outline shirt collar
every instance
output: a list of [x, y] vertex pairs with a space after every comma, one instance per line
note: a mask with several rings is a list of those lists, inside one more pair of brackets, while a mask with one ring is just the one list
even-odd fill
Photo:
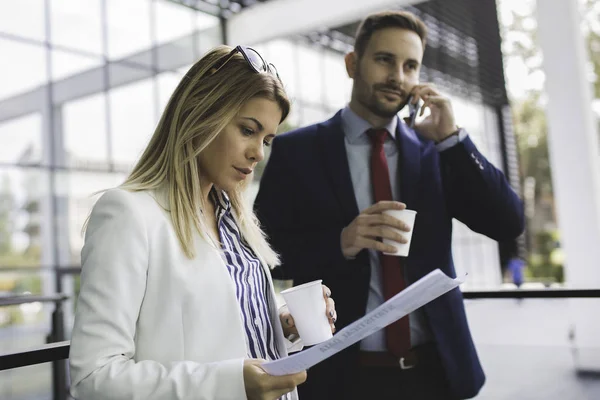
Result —
[[220, 211], [230, 212], [231, 204], [229, 197], [226, 192], [216, 188], [213, 186], [210, 193], [210, 196], [215, 205], [215, 211], [218, 216]]
[[[347, 105], [342, 111], [341, 115], [342, 121], [342, 126], [345, 136], [351, 141], [357, 139], [368, 130], [374, 127], [370, 123], [359, 116]], [[396, 135], [396, 131], [398, 124], [398, 117], [396, 114], [384, 128], [387, 129], [392, 138], [395, 139]]]

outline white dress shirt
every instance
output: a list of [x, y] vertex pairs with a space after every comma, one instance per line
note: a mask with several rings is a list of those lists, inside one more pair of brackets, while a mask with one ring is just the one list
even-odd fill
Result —
[[[375, 203], [372, 189], [370, 160], [371, 154], [371, 142], [366, 132], [373, 127], [370, 123], [360, 117], [347, 106], [342, 111], [342, 126], [345, 136], [345, 145], [352, 183], [358, 207], [361, 212]], [[384, 150], [386, 155], [394, 200], [400, 200], [400, 191], [398, 175], [398, 163], [399, 151], [396, 143], [397, 125], [402, 123], [397, 115], [385, 127], [390, 134], [384, 144]], [[381, 277], [381, 266], [378, 251], [369, 250], [369, 255], [371, 274], [366, 311], [368, 313], [380, 305], [385, 301]], [[412, 347], [432, 340], [432, 335], [427, 324], [423, 310], [419, 309], [409, 315], [409, 321]], [[361, 349], [367, 351], [386, 351], [385, 330], [379, 330], [361, 341]], [[457, 144], [465, 138], [455, 135], [436, 145], [439, 152], [443, 151]], [[407, 284], [412, 283], [407, 280]]]

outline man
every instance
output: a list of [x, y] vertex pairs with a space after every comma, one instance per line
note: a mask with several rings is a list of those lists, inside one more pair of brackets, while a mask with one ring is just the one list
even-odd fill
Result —
[[[384, 12], [371, 15], [358, 28], [354, 50], [345, 57], [347, 73], [354, 80], [350, 104], [328, 121], [293, 131], [276, 138], [256, 202], [256, 211], [275, 248], [282, 256], [282, 275], [297, 284], [321, 278], [336, 294], [337, 324], [338, 330], [364, 315], [409, 284], [438, 268], [451, 277], [455, 276], [451, 250], [452, 219], [456, 218], [474, 230], [496, 240], [516, 238], [524, 230], [523, 205], [501, 173], [481, 155], [464, 130], [456, 125], [450, 101], [431, 84], [419, 83], [418, 79], [426, 38], [426, 28], [421, 20], [408, 12]], [[301, 398], [310, 399], [461, 399], [476, 396], [485, 379], [468, 327], [461, 292], [456, 288], [403, 319], [311, 369], [307, 383], [299, 387]], [[403, 242], [407, 239], [390, 229], [410, 230], [404, 224], [383, 214], [384, 210], [405, 208], [417, 211], [408, 258], [382, 255], [395, 249], [383, 244], [382, 237]], [[407, 103], [409, 96], [430, 110], [430, 115], [412, 129], [396, 116]]]

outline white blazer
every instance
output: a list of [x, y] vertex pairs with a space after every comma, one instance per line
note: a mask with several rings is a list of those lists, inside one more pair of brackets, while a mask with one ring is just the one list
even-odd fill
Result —
[[[102, 195], [91, 212], [82, 254], [81, 288], [76, 311], [70, 351], [71, 392], [74, 397], [83, 400], [109, 400], [246, 399], [243, 375], [243, 361], [247, 357], [245, 335], [235, 291], [235, 286], [219, 253], [197, 234], [195, 238], [196, 259], [190, 260], [184, 255], [171, 222], [165, 195], [158, 191], [131, 192], [114, 188]], [[279, 319], [270, 273], [263, 262], [270, 286], [269, 299], [277, 349], [282, 356], [287, 355], [286, 343]], [[297, 400], [297, 392], [293, 391], [292, 398]]]

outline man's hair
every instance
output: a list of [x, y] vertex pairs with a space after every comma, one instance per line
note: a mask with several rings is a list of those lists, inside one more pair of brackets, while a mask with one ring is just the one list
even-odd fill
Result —
[[385, 11], [372, 14], [362, 21], [358, 28], [356, 33], [354, 50], [358, 57], [362, 57], [370, 39], [376, 31], [392, 27], [404, 29], [415, 32], [420, 38], [425, 49], [427, 34], [427, 28], [424, 22], [412, 13], [405, 11]]

